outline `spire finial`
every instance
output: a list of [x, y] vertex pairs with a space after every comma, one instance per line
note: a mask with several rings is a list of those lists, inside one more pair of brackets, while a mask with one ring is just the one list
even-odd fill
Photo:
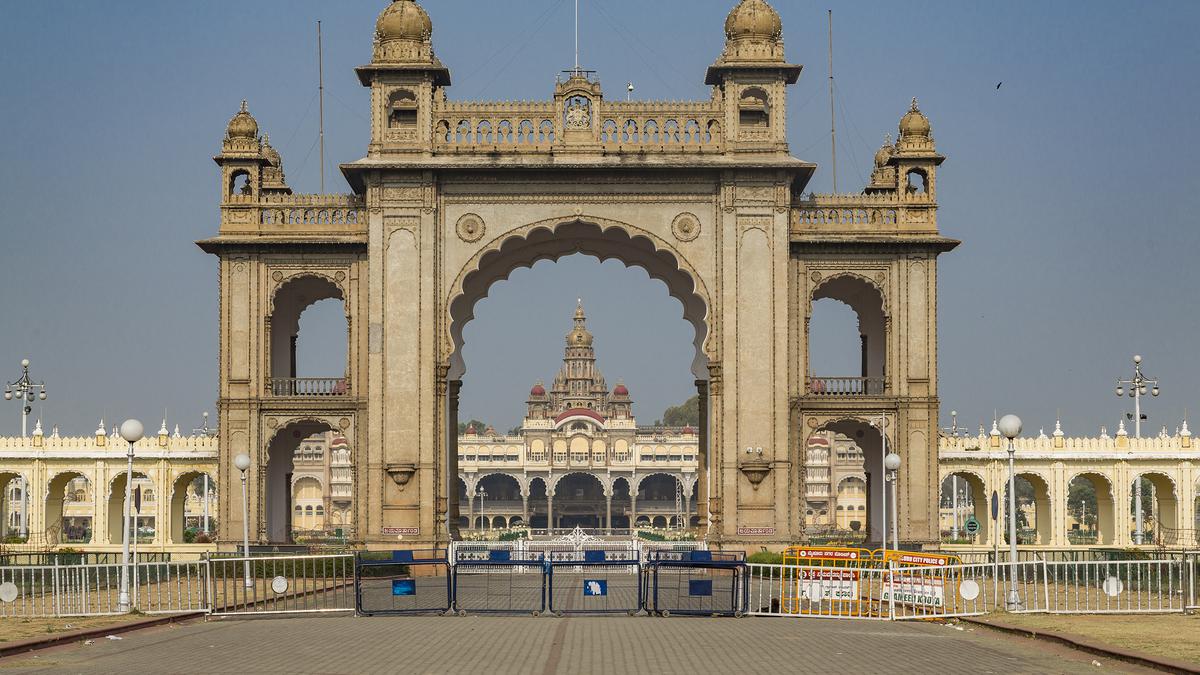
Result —
[[[247, 104], [247, 100], [243, 99], [241, 102], [240, 111], [244, 113], [248, 112]], [[915, 97], [914, 99], [914, 104], [915, 102]]]
[[101, 436], [105, 436], [107, 433], [105, 428], [105, 424], [103, 418], [101, 418], [97, 429], [94, 435]]
[[1125, 427], [1124, 420], [1120, 419], [1117, 434], [1119, 436], [1127, 436], [1128, 434]]
[[174, 426], [173, 437], [175, 438], [179, 438], [182, 436], [181, 435], [178, 423]]
[[157, 435], [164, 436], [168, 435], [168, 431], [165, 416], [162, 420], [162, 423]]
[[1179, 435], [1183, 437], [1189, 437], [1192, 435], [1188, 427], [1187, 419], [1183, 419], [1179, 434]]
[[1062, 437], [1064, 434], [1061, 428], [1061, 420], [1056, 418], [1055, 429], [1053, 435], [1056, 437]]
[[912, 99], [910, 109], [911, 112], [919, 112], [918, 101], [917, 97], [914, 96]]
[[44, 435], [40, 418], [36, 419], [35, 428], [32, 434], [35, 436], [40, 436]]

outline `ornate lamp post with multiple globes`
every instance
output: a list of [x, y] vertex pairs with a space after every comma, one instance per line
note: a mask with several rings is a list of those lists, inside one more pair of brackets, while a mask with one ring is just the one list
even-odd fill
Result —
[[[21, 435], [24, 439], [27, 435], [27, 419], [32, 410], [32, 402], [36, 399], [46, 401], [47, 394], [44, 382], [37, 383], [33, 382], [29, 375], [30, 359], [22, 359], [21, 363], [22, 371], [22, 376], [12, 383], [7, 383], [4, 392], [4, 399], [23, 401], [21, 412]], [[26, 478], [22, 475], [19, 481], [21, 492], [20, 533], [21, 537], [28, 537], [28, 522], [29, 490]]]
[[[1141, 370], [1142, 356], [1134, 355], [1133, 359], [1135, 371], [1133, 377], [1127, 380], [1117, 379], [1116, 396], [1121, 397], [1125, 395], [1124, 385], [1129, 385], [1128, 396], [1134, 399], [1134, 424], [1135, 438], [1141, 438], [1140, 430], [1142, 417], [1140, 402], [1140, 398], [1146, 394], [1149, 386], [1149, 393], [1156, 398], [1160, 393], [1157, 379], [1145, 376]], [[1143, 480], [1140, 474], [1135, 481], [1135, 502], [1134, 506], [1135, 518], [1134, 540], [1137, 545], [1143, 544], [1144, 528], [1142, 498]]]

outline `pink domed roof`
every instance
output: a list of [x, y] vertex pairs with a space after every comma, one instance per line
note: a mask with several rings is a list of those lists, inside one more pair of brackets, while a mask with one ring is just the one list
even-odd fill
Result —
[[556, 416], [554, 422], [557, 424], [566, 419], [575, 416], [582, 416], [591, 418], [601, 423], [605, 422], [605, 417], [596, 411], [586, 408], [573, 408], [565, 411]]
[[694, 429], [690, 425], [686, 426], [685, 426], [682, 432], [685, 435], [692, 435], [696, 433]]
[[348, 446], [348, 440], [343, 436], [338, 436], [333, 438], [330, 442], [330, 446], [334, 447], [341, 446]]
[[530, 393], [531, 396], [545, 396], [546, 392], [545, 388], [540, 384], [536, 384], [531, 388]]
[[617, 384], [613, 391], [613, 394], [619, 396], [628, 396], [629, 392], [627, 388], [624, 384]]

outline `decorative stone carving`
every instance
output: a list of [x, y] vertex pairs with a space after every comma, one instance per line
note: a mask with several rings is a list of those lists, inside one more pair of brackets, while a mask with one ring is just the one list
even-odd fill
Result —
[[339, 419], [338, 425], [340, 430], [344, 431], [348, 429], [351, 423], [351, 419], [344, 417]]
[[271, 278], [277, 283], [282, 281], [284, 277], [283, 273], [277, 270], [272, 273]]
[[757, 490], [767, 475], [772, 470], [769, 461], [758, 459], [756, 460], [745, 460], [739, 467], [740, 471], [745, 475], [752, 485], [753, 489]]
[[821, 272], [817, 271], [813, 271], [810, 276], [811, 280], [815, 283], [820, 282], [823, 277]]
[[385, 469], [396, 485], [403, 490], [410, 481], [416, 470], [415, 464], [409, 463], [398, 463], [396, 464], [388, 464]]
[[701, 228], [700, 222], [696, 216], [690, 213], [681, 213], [672, 221], [672, 232], [677, 239], [683, 242], [689, 242], [694, 240], [699, 236]]
[[473, 243], [479, 241], [484, 235], [486, 228], [483, 219], [475, 214], [466, 214], [459, 219], [456, 226], [456, 231], [459, 238], [463, 241], [469, 243]]

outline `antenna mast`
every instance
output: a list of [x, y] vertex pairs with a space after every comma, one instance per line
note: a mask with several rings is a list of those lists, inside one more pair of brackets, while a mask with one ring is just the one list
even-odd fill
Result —
[[834, 90], [833, 51], [832, 10], [828, 10], [829, 40], [829, 87], [831, 118], [831, 142], [832, 164], [832, 174], [833, 192], [838, 193], [837, 183], [836, 140], [836, 126]]
[[320, 171], [320, 193], [325, 194], [325, 155], [324, 132], [324, 116], [323, 111], [324, 107], [323, 94], [323, 49], [322, 44], [321, 21], [317, 21], [318, 50], [319, 90], [319, 119]]
[[579, 0], [575, 0], [575, 28], [574, 26], [575, 34], [575, 71], [580, 71], [579, 50]]

